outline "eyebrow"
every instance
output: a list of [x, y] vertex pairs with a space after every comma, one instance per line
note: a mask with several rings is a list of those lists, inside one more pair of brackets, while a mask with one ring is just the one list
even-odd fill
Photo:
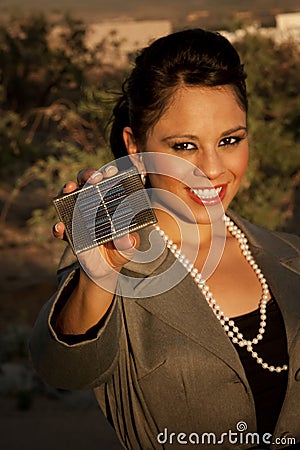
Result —
[[233, 133], [240, 131], [245, 131], [247, 134], [247, 127], [245, 126], [237, 126], [237, 127], [224, 131], [221, 135], [221, 137], [224, 137]]
[[[172, 139], [180, 138], [184, 138], [194, 140], [198, 140], [198, 136], [190, 134], [176, 134], [168, 136], [162, 139], [165, 141]], [[223, 132], [222, 133], [220, 137], [224, 137], [239, 131], [245, 131], [247, 134], [247, 127], [243, 126], [238, 126], [233, 128], [232, 128]]]

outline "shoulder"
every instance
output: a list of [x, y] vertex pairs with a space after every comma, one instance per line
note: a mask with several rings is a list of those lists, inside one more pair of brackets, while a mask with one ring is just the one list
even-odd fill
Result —
[[250, 248], [254, 256], [260, 264], [264, 264], [264, 270], [266, 271], [268, 267], [279, 267], [284, 267], [290, 271], [294, 272], [298, 277], [300, 274], [300, 237], [289, 233], [269, 230], [265, 228], [254, 224], [243, 218], [231, 211], [228, 211], [228, 214], [236, 224], [244, 233], [247, 237]]
[[277, 257], [300, 257], [300, 237], [296, 235], [285, 232], [277, 231], [273, 231], [254, 224], [243, 218], [230, 210], [229, 214], [232, 219], [243, 231], [246, 235], [251, 245], [255, 247], [261, 248], [268, 252], [276, 254]]
[[282, 241], [282, 243], [287, 245], [293, 249], [300, 255], [300, 236], [299, 236], [292, 234], [283, 232], [279, 232], [273, 231], [275, 232], [271, 232], [274, 236], [277, 239]]

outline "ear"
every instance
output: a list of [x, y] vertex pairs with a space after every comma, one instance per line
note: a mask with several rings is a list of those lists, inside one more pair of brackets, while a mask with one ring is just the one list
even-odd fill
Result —
[[123, 137], [125, 145], [126, 146], [129, 157], [133, 165], [135, 165], [139, 172], [140, 173], [145, 172], [145, 168], [144, 165], [142, 161], [142, 156], [140, 152], [131, 128], [126, 126], [123, 130]]
[[123, 130], [123, 139], [129, 155], [135, 154], [139, 151], [138, 150], [135, 138], [132, 131], [131, 127], [125, 127]]

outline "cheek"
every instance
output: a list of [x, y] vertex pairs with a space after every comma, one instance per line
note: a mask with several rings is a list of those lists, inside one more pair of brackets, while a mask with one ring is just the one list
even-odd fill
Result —
[[171, 177], [159, 174], [159, 172], [155, 173], [153, 173], [149, 174], [150, 183], [152, 188], [171, 190], [174, 191], [174, 181], [175, 181], [173, 177]]
[[246, 148], [244, 149], [232, 158], [229, 164], [230, 165], [230, 169], [237, 177], [242, 178], [246, 171], [248, 166], [248, 147], [244, 147]]
[[179, 181], [183, 183], [190, 177], [196, 167], [190, 162], [178, 156], [172, 155], [166, 153], [154, 152], [148, 152], [143, 155], [145, 164], [146, 170], [150, 177], [152, 183], [152, 179], [153, 183], [172, 183], [175, 181]]

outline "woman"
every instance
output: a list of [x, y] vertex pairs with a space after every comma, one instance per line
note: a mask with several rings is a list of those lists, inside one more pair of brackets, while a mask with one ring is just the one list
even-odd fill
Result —
[[[247, 222], [227, 209], [239, 188], [247, 166], [248, 152], [246, 113], [247, 103], [244, 71], [236, 52], [229, 42], [219, 34], [198, 29], [178, 32], [155, 41], [137, 57], [136, 64], [124, 85], [123, 93], [114, 110], [111, 144], [116, 159], [128, 155], [144, 176], [147, 170], [147, 185], [153, 189], [153, 201], [159, 225], [120, 239], [117, 247], [112, 243], [99, 247], [99, 253], [106, 264], [95, 264], [92, 254], [82, 257], [81, 265], [67, 261], [61, 269], [59, 290], [41, 312], [31, 338], [31, 354], [36, 369], [47, 382], [64, 389], [94, 389], [97, 400], [124, 447], [128, 449], [173, 448], [197, 445], [204, 448], [280, 448], [300, 440], [299, 404], [300, 392], [299, 286], [299, 239], [295, 236], [270, 232]], [[135, 252], [143, 253], [149, 239], [154, 247], [165, 246], [157, 257], [146, 263], [135, 262]], [[54, 234], [62, 239], [64, 230], [63, 223], [57, 223]], [[87, 170], [80, 173], [80, 183], [87, 180], [93, 171]], [[77, 186], [69, 181], [63, 192], [71, 192]], [[217, 256], [209, 253], [214, 239]], [[97, 182], [104, 174], [98, 172], [92, 176]], [[109, 176], [115, 169], [111, 167], [103, 176]]]

